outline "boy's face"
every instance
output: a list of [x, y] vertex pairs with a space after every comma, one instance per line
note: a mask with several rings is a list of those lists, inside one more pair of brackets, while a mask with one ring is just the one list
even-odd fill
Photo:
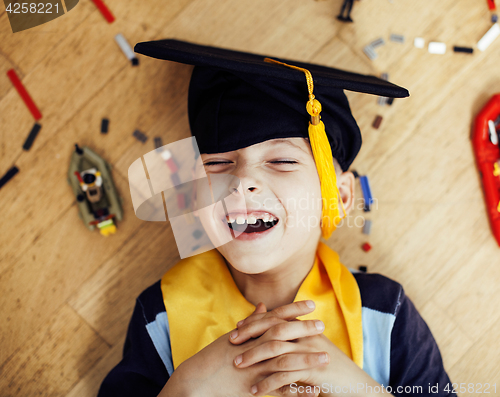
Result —
[[309, 142], [303, 138], [287, 138], [270, 140], [231, 152], [212, 154], [202, 154], [201, 159], [209, 179], [215, 180], [225, 174], [236, 176], [240, 182], [239, 189], [225, 199], [228, 216], [217, 205], [207, 211], [199, 211], [198, 216], [209, 236], [219, 235], [228, 232], [227, 223], [229, 222], [236, 238], [230, 238], [228, 243], [221, 245], [213, 241], [215, 246], [232, 266], [243, 273], [252, 274], [264, 272], [286, 263], [300, 260], [306, 252], [315, 252], [321, 234], [320, 221], [322, 213], [321, 192], [319, 179]]

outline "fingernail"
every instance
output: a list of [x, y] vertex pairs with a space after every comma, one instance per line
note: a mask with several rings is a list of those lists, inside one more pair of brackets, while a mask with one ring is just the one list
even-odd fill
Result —
[[237, 324], [238, 327], [242, 325], [244, 321], [245, 320], [240, 320]]
[[242, 355], [240, 355], [236, 357], [234, 361], [236, 365], [239, 365], [242, 361]]
[[306, 305], [310, 308], [315, 308], [315, 303], [311, 300], [307, 300], [306, 303]]
[[326, 353], [324, 353], [320, 355], [319, 360], [320, 363], [327, 363], [328, 361], [328, 357]]
[[315, 323], [315, 325], [318, 331], [323, 331], [325, 328], [324, 323], [322, 321], [318, 320], [316, 320]]
[[258, 389], [255, 385], [253, 387], [252, 385], [251, 392], [252, 394], [256, 394]]
[[231, 332], [230, 337], [231, 339], [235, 339], [238, 335], [238, 330], [234, 330], [236, 331]]

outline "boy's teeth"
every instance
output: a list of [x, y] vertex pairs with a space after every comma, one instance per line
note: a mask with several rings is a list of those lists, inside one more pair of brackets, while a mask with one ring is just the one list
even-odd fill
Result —
[[249, 215], [246, 217], [241, 215], [234, 218], [228, 215], [226, 219], [228, 223], [232, 223], [236, 222], [236, 224], [241, 225], [245, 223], [250, 224], [256, 224], [258, 220], [262, 220], [264, 222], [272, 222], [276, 219], [273, 215], [269, 214], [264, 214], [261, 216]]

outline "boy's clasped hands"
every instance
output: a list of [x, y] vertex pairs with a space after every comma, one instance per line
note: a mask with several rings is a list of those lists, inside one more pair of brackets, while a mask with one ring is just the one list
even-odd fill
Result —
[[[264, 303], [259, 303], [251, 315], [237, 324], [237, 328], [222, 336], [180, 365], [174, 373], [177, 377], [177, 383], [182, 382], [183, 395], [194, 396], [228, 397], [275, 396], [293, 396], [297, 397], [333, 395], [354, 395], [349, 387], [360, 382], [375, 385], [379, 384], [361, 369], [323, 334], [325, 324], [318, 320], [296, 320], [297, 317], [313, 312], [315, 308], [314, 301], [300, 301], [279, 307], [267, 313]], [[330, 393], [335, 390], [345, 390], [347, 393]], [[309, 386], [317, 386], [316, 390]]]

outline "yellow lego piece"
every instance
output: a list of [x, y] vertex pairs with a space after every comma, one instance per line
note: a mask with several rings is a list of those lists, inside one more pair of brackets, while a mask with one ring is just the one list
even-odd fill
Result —
[[111, 234], [115, 234], [116, 232], [116, 227], [113, 223], [112, 225], [107, 226], [101, 229], [100, 228], [100, 232], [103, 236], [107, 236], [106, 237]]
[[496, 161], [494, 164], [494, 168], [493, 175], [496, 176], [500, 176], [500, 167], [498, 163]]

